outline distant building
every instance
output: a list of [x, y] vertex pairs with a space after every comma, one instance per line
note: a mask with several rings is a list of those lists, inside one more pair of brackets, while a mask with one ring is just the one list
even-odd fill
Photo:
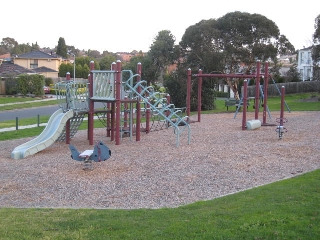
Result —
[[304, 81], [309, 81], [313, 80], [313, 68], [312, 51], [312, 47], [307, 47], [309, 48], [305, 48], [298, 51], [298, 60], [297, 69], [300, 74], [301, 80]]

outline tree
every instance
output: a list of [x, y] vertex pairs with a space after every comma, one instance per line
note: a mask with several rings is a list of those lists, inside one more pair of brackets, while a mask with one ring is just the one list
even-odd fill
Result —
[[64, 58], [67, 58], [68, 54], [67, 56], [68, 51], [67, 46], [65, 42], [64, 38], [60, 37], [59, 39], [56, 53]]
[[315, 19], [315, 23], [314, 25], [315, 31], [313, 35], [313, 39], [314, 45], [312, 49], [313, 70], [313, 80], [320, 80], [320, 68], [319, 64], [320, 60], [320, 13]]
[[5, 37], [7, 38], [3, 38], [1, 44], [2, 47], [6, 49], [4, 50], [6, 50], [11, 53], [12, 49], [19, 44], [18, 43], [14, 38]]
[[88, 56], [94, 58], [99, 58], [100, 56], [100, 52], [96, 50], [90, 50], [89, 48], [88, 52]]
[[15, 46], [12, 50], [12, 54], [16, 54], [17, 55], [25, 53], [31, 52], [32, 48], [29, 44], [19, 44]]
[[137, 68], [137, 64], [140, 63], [142, 67], [142, 73], [141, 80], [143, 80], [147, 81], [147, 84], [150, 85], [152, 84], [155, 85], [156, 77], [155, 72], [157, 71], [156, 67], [153, 63], [151, 57], [147, 54], [144, 55], [141, 53], [137, 55], [132, 57], [129, 62], [124, 64], [123, 68], [127, 70], [131, 70], [134, 73], [136, 73]]
[[8, 53], [8, 52], [4, 47], [0, 46], [0, 55], [2, 55]]
[[160, 77], [160, 81], [162, 82], [163, 75], [165, 68], [169, 65], [174, 63], [174, 62], [178, 57], [177, 52], [175, 49], [175, 38], [173, 34], [168, 30], [161, 30], [155, 38], [153, 43], [150, 48], [148, 55], [152, 60], [153, 61], [153, 65], [156, 66], [156, 71], [155, 75]]
[[297, 82], [301, 81], [300, 78], [300, 74], [297, 69], [297, 65], [295, 64], [291, 66], [290, 67], [290, 68], [286, 74], [287, 82]]
[[99, 61], [100, 69], [103, 70], [110, 70], [112, 62], [116, 62], [116, 57], [112, 54], [108, 54], [106, 55]]
[[[180, 44], [186, 67], [198, 66], [206, 73], [216, 72], [225, 73], [249, 73], [255, 70], [256, 60], [266, 61], [270, 59], [276, 61], [277, 55], [290, 49], [290, 52], [294, 50], [292, 46], [285, 36], [281, 35], [277, 26], [274, 22], [259, 14], [252, 14], [236, 11], [227, 14], [217, 19], [204, 20], [188, 28], [182, 38]], [[239, 79], [226, 79], [228, 84], [235, 92], [235, 97], [239, 99], [238, 92]]]

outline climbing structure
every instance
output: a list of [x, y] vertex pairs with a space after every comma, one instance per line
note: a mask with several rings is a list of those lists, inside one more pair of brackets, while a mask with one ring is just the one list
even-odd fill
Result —
[[[187, 131], [188, 139], [188, 143], [190, 143], [190, 127], [188, 121], [188, 116], [181, 116], [181, 109], [176, 107], [167, 100], [169, 99], [159, 92], [155, 92], [153, 87], [147, 85], [147, 81], [140, 80], [141, 72], [141, 65], [138, 64], [138, 74], [134, 75], [131, 71], [125, 70], [121, 70], [121, 62], [117, 60], [117, 63], [112, 65], [112, 70], [108, 71], [93, 70], [93, 62], [90, 63], [91, 71], [89, 81], [89, 96], [88, 131], [89, 141], [92, 146], [93, 142], [93, 118], [95, 113], [94, 108], [94, 102], [104, 102], [107, 107], [106, 113], [107, 115], [107, 131], [110, 131], [111, 140], [115, 140], [116, 145], [119, 145], [123, 133], [128, 134], [131, 138], [134, 131], [136, 134], [136, 140], [140, 141], [140, 120], [142, 113], [142, 108], [145, 112], [146, 116], [146, 124], [148, 124], [150, 115], [151, 113], [156, 114], [165, 122], [167, 127], [173, 128], [176, 136], [176, 146], [179, 146], [180, 136], [182, 132]], [[128, 76], [125, 80], [124, 75]], [[146, 130], [148, 133], [148, 125]]]
[[57, 141], [61, 142], [62, 141], [70, 142], [70, 138], [74, 137], [80, 126], [83, 120], [89, 109], [88, 106], [88, 100], [89, 96], [88, 87], [88, 81], [71, 81], [69, 75], [67, 75], [67, 80], [60, 82], [55, 85], [57, 99], [59, 107], [65, 112], [69, 110], [73, 110], [74, 115], [67, 122], [61, 134], [58, 138]]

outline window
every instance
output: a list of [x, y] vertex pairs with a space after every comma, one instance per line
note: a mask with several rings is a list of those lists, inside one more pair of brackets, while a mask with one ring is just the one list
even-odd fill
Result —
[[309, 51], [308, 54], [308, 64], [311, 65], [312, 65], [312, 58], [311, 51]]
[[31, 59], [30, 64], [30, 69], [33, 69], [38, 68], [38, 60], [36, 59]]

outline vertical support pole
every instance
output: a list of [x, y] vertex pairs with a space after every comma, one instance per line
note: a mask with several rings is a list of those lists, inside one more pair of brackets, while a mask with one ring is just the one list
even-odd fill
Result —
[[284, 105], [285, 99], [284, 101], [285, 92], [285, 88], [283, 85], [281, 88], [281, 103], [280, 118], [280, 126], [283, 126], [284, 120]]
[[93, 72], [92, 72], [94, 69], [94, 61], [91, 61], [90, 64], [90, 69], [89, 86], [89, 105], [88, 122], [88, 130], [89, 144], [92, 145], [94, 144], [93, 141], [94, 120], [94, 101], [90, 99], [93, 97]]
[[115, 136], [116, 145], [120, 145], [120, 125], [121, 107], [121, 98], [120, 100], [121, 94], [121, 62], [119, 59], [116, 64], [116, 77], [115, 81], [116, 95], [116, 114], [115, 119], [116, 123]]
[[[171, 97], [170, 94], [167, 94], [166, 97], [166, 101], [168, 106], [169, 106], [171, 101]], [[172, 112], [168, 109], [167, 109], [165, 114], [166, 114], [167, 117], [169, 117], [171, 113]], [[169, 121], [166, 120], [166, 126], [168, 129], [169, 125]]]
[[[199, 76], [198, 79], [198, 122], [202, 121], [201, 120], [201, 108], [202, 102], [201, 99], [202, 101], [201, 97], [202, 98], [201, 94], [202, 90], [202, 76]], [[202, 71], [200, 68], [199, 70], [199, 75], [203, 74], [202, 73]]]
[[70, 72], [67, 72], [66, 75], [66, 80], [69, 81], [70, 79]]
[[246, 108], [247, 104], [247, 90], [248, 84], [247, 80], [244, 80], [244, 85], [243, 100], [243, 110], [242, 125], [242, 130], [246, 130], [246, 122], [247, 106]]
[[259, 108], [259, 104], [260, 94], [259, 96], [260, 88], [260, 61], [257, 61], [256, 74], [256, 80], [255, 97], [255, 118], [257, 121], [258, 117]]
[[115, 102], [112, 102], [111, 105], [111, 141], [114, 141], [115, 139], [115, 119], [116, 121], [115, 116], [115, 111], [116, 105], [115, 107]]
[[150, 105], [149, 103], [145, 103], [146, 120], [146, 133], [149, 133], [150, 131], [150, 122], [151, 114]]
[[124, 103], [124, 110], [123, 108], [124, 113], [123, 111], [124, 117], [124, 122], [123, 124], [124, 128], [128, 127], [128, 103], [127, 101], [128, 99], [126, 95], [124, 99], [125, 100]]
[[171, 98], [170, 94], [167, 94], [166, 97], [167, 105], [170, 105], [171, 99]]
[[188, 68], [187, 75], [187, 88], [186, 105], [186, 114], [188, 117], [188, 121], [190, 118], [190, 107], [191, 103], [190, 105], [191, 97], [191, 70], [192, 69]]
[[[65, 129], [66, 129], [65, 137], [66, 141], [66, 144], [70, 144], [70, 119], [68, 119], [66, 123]], [[66, 88], [66, 102], [67, 110], [69, 110], [69, 106], [70, 107], [68, 103], [69, 103], [68, 98], [69, 97], [67, 93], [68, 91]], [[67, 72], [66, 75], [66, 80], [69, 81], [70, 81], [70, 72]]]
[[263, 108], [263, 124], [266, 124], [266, 117], [267, 107], [268, 91], [268, 80], [269, 82], [268, 77], [269, 77], [268, 70], [268, 62], [265, 62], [265, 68], [264, 85], [264, 96], [263, 105], [264, 103]]
[[[141, 101], [140, 96], [137, 97], [136, 110], [136, 141], [140, 141], [140, 134], [141, 114], [140, 99]], [[142, 70], [142, 66], [140, 62], [137, 65], [137, 75], [138, 73], [137, 80], [138, 85], [141, 79]], [[142, 93], [141, 92], [141, 88], [139, 84], [137, 90], [138, 94]]]
[[[107, 137], [111, 137], [111, 141], [115, 140], [114, 139], [114, 128], [115, 130], [114, 121], [114, 114], [115, 114], [114, 110], [113, 103], [107, 102], [107, 110], [108, 108], [107, 117]], [[114, 61], [111, 66], [111, 70], [114, 71], [116, 71], [116, 64]], [[115, 78], [112, 80], [110, 81], [115, 81]], [[115, 85], [114, 82], [113, 84]]]

